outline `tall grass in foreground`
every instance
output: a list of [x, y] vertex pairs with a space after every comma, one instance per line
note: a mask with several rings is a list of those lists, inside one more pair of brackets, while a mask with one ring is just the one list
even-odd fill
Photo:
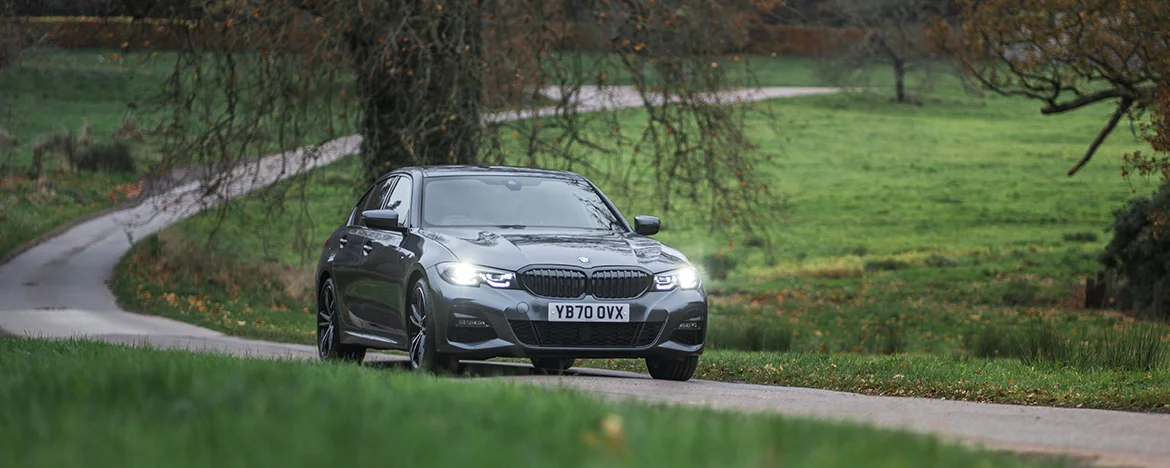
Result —
[[0, 467], [253, 467], [388, 466], [614, 467], [765, 466], [804, 467], [964, 467], [1069, 466], [1056, 460], [1028, 459], [945, 444], [936, 439], [902, 432], [763, 414], [723, 412], [702, 408], [608, 402], [582, 392], [479, 379], [454, 380], [407, 374], [383, 367], [334, 365], [329, 363], [243, 359], [177, 351], [150, 350], [86, 341], [50, 341], [0, 338]]

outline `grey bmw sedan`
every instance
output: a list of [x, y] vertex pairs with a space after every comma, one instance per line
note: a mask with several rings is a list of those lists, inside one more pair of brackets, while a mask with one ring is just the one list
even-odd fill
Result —
[[361, 361], [368, 349], [407, 351], [411, 369], [445, 373], [457, 369], [460, 359], [528, 358], [539, 372], [554, 373], [568, 369], [579, 358], [642, 358], [655, 379], [687, 380], [692, 377], [704, 348], [708, 301], [698, 272], [681, 252], [650, 237], [659, 232], [660, 220], [651, 216], [635, 216], [631, 227], [612, 201], [587, 179], [572, 172], [493, 166], [428, 166], [403, 168], [384, 175], [372, 184], [325, 243], [316, 270], [317, 341], [320, 358]]

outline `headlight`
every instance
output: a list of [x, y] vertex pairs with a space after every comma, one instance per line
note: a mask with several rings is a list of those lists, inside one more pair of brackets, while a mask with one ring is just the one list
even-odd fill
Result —
[[691, 266], [655, 275], [654, 282], [655, 290], [661, 291], [670, 290], [675, 288], [686, 289], [696, 289], [699, 285], [699, 276], [697, 271]]
[[477, 286], [482, 283], [495, 288], [511, 288], [515, 273], [482, 267], [465, 263], [446, 263], [439, 266], [440, 276], [449, 283], [462, 286]]

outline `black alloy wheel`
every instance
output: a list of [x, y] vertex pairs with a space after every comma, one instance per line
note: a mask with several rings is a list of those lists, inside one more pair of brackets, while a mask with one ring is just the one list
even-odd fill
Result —
[[432, 312], [429, 289], [429, 285], [425, 279], [419, 279], [412, 289], [410, 303], [410, 312], [407, 325], [410, 339], [408, 364], [411, 370], [420, 370], [433, 373], [455, 373], [458, 369], [458, 360], [453, 356], [436, 352], [436, 345], [437, 336]]

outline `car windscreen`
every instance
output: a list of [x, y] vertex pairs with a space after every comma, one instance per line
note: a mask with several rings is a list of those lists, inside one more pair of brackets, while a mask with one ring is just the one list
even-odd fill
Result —
[[616, 215], [589, 184], [580, 180], [532, 176], [502, 175], [476, 175], [472, 176], [448, 176], [429, 178], [424, 181], [421, 208], [423, 226], [431, 227], [491, 227], [514, 228], [539, 227], [602, 230], [624, 230], [623, 226]]

